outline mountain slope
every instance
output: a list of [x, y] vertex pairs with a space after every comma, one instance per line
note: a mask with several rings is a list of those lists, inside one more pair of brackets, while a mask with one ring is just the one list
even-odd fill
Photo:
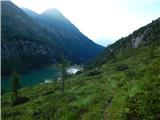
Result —
[[[77, 118], [80, 120], [144, 120], [160, 120], [160, 91], [159, 93], [160, 85], [160, 52], [159, 37], [155, 37], [160, 35], [158, 22], [157, 20], [154, 22], [148, 25], [153, 28], [151, 32], [155, 34], [150, 35], [156, 39], [152, 40], [149, 35], [146, 39], [148, 42], [139, 44], [139, 48], [125, 47], [118, 47], [121, 48], [125, 48], [126, 51], [119, 54], [119, 52], [111, 56], [105, 60], [101, 66], [95, 64], [94, 68], [88, 70], [71, 77], [67, 78], [65, 85], [65, 91], [62, 95], [61, 88], [61, 81], [56, 81], [50, 84], [43, 84], [32, 87], [21, 89], [19, 92], [21, 97], [25, 97], [29, 100], [25, 101], [20, 101], [19, 105], [11, 106], [11, 93], [2, 96], [2, 118], [5, 120], [13, 120], [13, 116], [16, 119], [31, 120], [36, 119], [43, 120], [47, 119], [64, 120], [77, 120]], [[121, 39], [111, 46], [117, 46], [117, 44], [122, 43]], [[129, 38], [127, 43], [124, 45], [131, 46]], [[104, 54], [109, 54], [104, 52], [100, 59], [105, 58]], [[153, 43], [154, 47], [147, 43]], [[153, 27], [156, 22], [157, 26]], [[140, 33], [139, 29], [136, 33]], [[149, 27], [146, 26], [142, 29]]]
[[35, 18], [39, 16], [39, 14], [27, 8], [24, 8], [23, 6], [22, 10], [27, 14], [30, 16], [32, 17], [30, 18]]
[[124, 53], [130, 51], [128, 50], [133, 50], [137, 49], [141, 47], [148, 47], [153, 48], [157, 46], [160, 46], [160, 18], [156, 19], [158, 20], [153, 21], [147, 25], [135, 31], [131, 34], [128, 36], [124, 38], [122, 38], [113, 44], [108, 46], [100, 55], [91, 62], [88, 64], [87, 68], [90, 68], [101, 65], [111, 58], [115, 58], [113, 59], [116, 60], [116, 57], [120, 57], [120, 55]]
[[15, 70], [22, 72], [23, 71], [48, 64], [58, 62], [56, 61], [60, 59], [60, 57], [64, 52], [64, 50], [62, 49], [57, 45], [58, 43], [54, 36], [47, 32], [47, 31], [37, 24], [26, 14], [19, 8], [12, 3], [13, 2], [5, 1], [1, 1], [2, 9], [1, 8], [2, 17], [1, 15], [2, 21], [1, 19], [2, 34], [1, 32], [2, 42], [1, 46], [2, 54], [2, 75], [10, 73]]
[[[102, 51], [103, 47], [96, 44], [81, 34], [80, 33], [78, 37], [74, 31], [75, 30], [68, 29], [62, 32], [63, 26], [59, 28], [55, 27], [54, 31], [60, 31], [57, 33], [51, 33], [52, 29], [48, 29], [36, 21], [35, 19], [45, 17], [43, 16], [41, 17], [36, 13], [28, 9], [23, 9], [23, 11], [11, 2], [7, 1], [1, 1], [2, 5], [2, 35], [2, 75], [9, 74], [16, 70], [16, 71], [21, 72], [27, 71], [35, 68], [47, 65], [54, 63], [60, 62], [62, 54], [71, 61], [75, 63], [87, 62], [90, 59], [95, 56]], [[54, 25], [57, 26], [61, 26], [61, 19], [56, 19]], [[70, 41], [63, 36], [69, 36], [70, 33], [73, 37], [69, 37]], [[70, 26], [71, 22], [68, 22], [64, 25]], [[69, 34], [64, 34], [58, 35], [65, 32], [69, 32]], [[47, 18], [47, 20], [52, 21], [52, 18]], [[48, 25], [48, 23], [45, 24]]]
[[[108, 120], [139, 120], [143, 119], [150, 120], [159, 120], [160, 104], [160, 93], [158, 92], [160, 88], [159, 68], [160, 64], [160, 48], [155, 48], [156, 53], [154, 58], [148, 59], [148, 49], [141, 49], [139, 52], [137, 49], [136, 55], [131, 56], [127, 59], [119, 60], [119, 62], [105, 64], [95, 71], [99, 71], [97, 72], [89, 71], [80, 75], [75, 76], [67, 79], [65, 85], [65, 92], [62, 96], [61, 89], [61, 82], [56, 81], [56, 82], [50, 84], [46, 84], [38, 85], [34, 87], [25, 88], [20, 90], [20, 97], [26, 97], [30, 100], [23, 103], [15, 106], [11, 106], [11, 93], [2, 96], [2, 116], [3, 120], [13, 120], [13, 113], [17, 119], [30, 120], [36, 119], [43, 120], [47, 118], [55, 120], [77, 120], [78, 117], [81, 120], [97, 120], [101, 119]], [[117, 71], [116, 69], [120, 64], [126, 64], [129, 68], [123, 71]], [[136, 60], [135, 57], [139, 57]]]
[[66, 18], [56, 9], [50, 9], [48, 10], [47, 10], [40, 15], [38, 17], [34, 18], [31, 16], [36, 22], [44, 28], [48, 30], [51, 34], [57, 37], [61, 45], [69, 55], [72, 59], [74, 62], [78, 63], [85, 62], [89, 59], [92, 58], [99, 53], [105, 48], [101, 46], [97, 44], [96, 44], [88, 38], [81, 33], [70, 21]]

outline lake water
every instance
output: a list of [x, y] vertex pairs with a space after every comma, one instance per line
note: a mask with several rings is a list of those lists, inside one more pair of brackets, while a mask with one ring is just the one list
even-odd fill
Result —
[[[59, 75], [59, 70], [55, 68], [51, 67], [48, 67], [44, 68], [32, 70], [28, 72], [21, 75], [20, 74], [21, 79], [21, 83], [22, 87], [32, 86], [42, 83], [48, 83], [54, 80], [56, 80]], [[7, 91], [10, 91], [11, 89], [11, 77], [9, 76], [5, 77], [2, 77], [1, 80], [1, 88]]]
[[[61, 77], [60, 73], [60, 69], [58, 69], [55, 67], [47, 67], [43, 68], [32, 70], [26, 73], [20, 75], [21, 79], [21, 86], [24, 87], [32, 86], [43, 83], [50, 83], [55, 80], [56, 80]], [[6, 91], [6, 92], [11, 90], [11, 76], [6, 76], [8, 77], [2, 77], [1, 82], [1, 88]], [[68, 74], [72, 74], [73, 75], [77, 72], [81, 70], [83, 70], [83, 68], [79, 66], [72, 66], [68, 67], [66, 71], [67, 71]]]

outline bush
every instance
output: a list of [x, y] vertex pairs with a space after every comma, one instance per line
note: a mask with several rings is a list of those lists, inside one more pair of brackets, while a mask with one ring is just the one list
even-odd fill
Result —
[[25, 103], [29, 101], [29, 98], [25, 97], [18, 97], [17, 99], [13, 101], [12, 105], [14, 106]]
[[86, 75], [88, 76], [92, 76], [97, 75], [102, 73], [100, 72], [102, 71], [98, 70], [98, 68], [94, 68], [96, 69], [93, 69], [87, 72]]
[[136, 74], [137, 73], [133, 70], [130, 69], [126, 71], [126, 76], [129, 77], [134, 77]]
[[76, 71], [78, 72], [74, 75], [78, 75], [83, 73], [83, 71]]
[[123, 64], [119, 64], [121, 65], [116, 66], [115, 70], [116, 68], [116, 71], [124, 71], [128, 69], [129, 68], [128, 65]]
[[152, 77], [154, 78], [148, 78], [150, 79], [146, 82], [143, 81], [143, 84], [141, 86], [141, 91], [135, 92], [135, 95], [131, 97], [128, 97], [126, 103], [126, 107], [130, 109], [129, 113], [126, 114], [127, 118], [127, 119], [134, 120], [142, 119], [151, 120], [159, 120], [160, 118], [160, 96], [160, 92], [158, 92], [160, 88], [159, 86], [160, 84], [159, 79]]

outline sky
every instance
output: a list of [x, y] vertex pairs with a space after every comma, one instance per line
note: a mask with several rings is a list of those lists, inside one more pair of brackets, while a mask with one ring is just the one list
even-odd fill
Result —
[[18, 6], [28, 8], [40, 14], [46, 10], [51, 8], [55, 8], [57, 9], [67, 18], [84, 34], [88, 37], [95, 42], [105, 46], [114, 42], [122, 37], [124, 37], [130, 34], [135, 30], [151, 22], [159, 17], [160, 17], [160, 0], [10, 0]]

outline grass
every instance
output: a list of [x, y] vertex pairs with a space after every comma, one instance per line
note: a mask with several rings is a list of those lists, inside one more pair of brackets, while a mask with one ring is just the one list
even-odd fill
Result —
[[[156, 120], [160, 119], [160, 91], [159, 93], [160, 85], [160, 49], [158, 46], [155, 50], [155, 56], [151, 58], [149, 56], [149, 48], [143, 48], [134, 50], [134, 54], [130, 53], [127, 57], [122, 55], [117, 57], [116, 61], [109, 61], [101, 66], [96, 68], [97, 74], [92, 75], [93, 72], [90, 74], [87, 73], [91, 71], [87, 71], [81, 74], [70, 77], [66, 80], [65, 88], [65, 92], [66, 93], [62, 94], [61, 89], [61, 82], [56, 82], [49, 84], [38, 85], [34, 87], [23, 88], [19, 91], [20, 95], [29, 98], [29, 102], [15, 106], [11, 106], [11, 93], [8, 93], [2, 96], [2, 120], [12, 120], [14, 116], [15, 120], [100, 120], [104, 119], [109, 120], [143, 120], [141, 119], [150, 120]], [[128, 66], [124, 69], [116, 69], [120, 65], [125, 65]]]

